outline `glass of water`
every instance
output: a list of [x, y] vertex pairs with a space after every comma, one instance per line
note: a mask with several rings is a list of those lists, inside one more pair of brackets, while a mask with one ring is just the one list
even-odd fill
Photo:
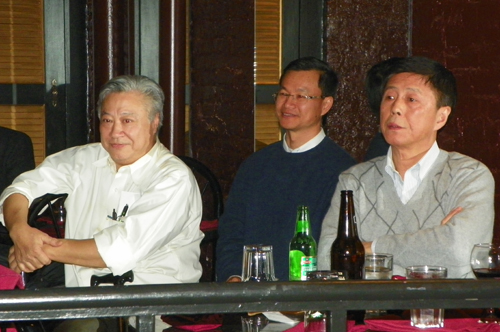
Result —
[[[368, 280], [389, 280], [392, 278], [393, 270], [393, 255], [385, 253], [375, 253], [371, 254], [365, 254], [365, 262], [363, 270], [363, 279]], [[374, 318], [386, 314], [386, 310], [377, 310], [369, 309], [365, 311], [365, 319]]]
[[[444, 309], [410, 309], [411, 317], [411, 325], [420, 328], [442, 328], [444, 325]], [[407, 279], [443, 279], [447, 278], [447, 268], [440, 266], [430, 266], [425, 265], [421, 266], [410, 266], [406, 268], [406, 275]]]
[[365, 254], [365, 261], [363, 273], [363, 279], [368, 280], [389, 280], [392, 278], [393, 268], [393, 255], [385, 253], [375, 253], [371, 254]]

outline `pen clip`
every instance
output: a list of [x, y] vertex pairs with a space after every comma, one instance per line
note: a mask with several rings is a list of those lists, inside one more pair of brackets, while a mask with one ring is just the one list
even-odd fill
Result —
[[119, 221], [122, 222], [123, 222], [123, 218], [126, 216], [128, 209], [128, 204], [126, 204], [123, 209], [121, 215], [120, 213]]

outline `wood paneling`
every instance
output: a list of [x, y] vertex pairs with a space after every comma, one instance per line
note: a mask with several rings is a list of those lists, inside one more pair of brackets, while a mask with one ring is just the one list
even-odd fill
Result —
[[21, 1], [13, 0], [0, 0], [0, 83], [7, 84], [33, 84], [44, 83], [45, 78], [44, 65], [44, 44], [43, 1], [39, 0], [25, 0]]
[[275, 108], [275, 104], [256, 104], [255, 132], [256, 142], [255, 150], [258, 150], [281, 139], [281, 132], [278, 121], [276, 115]]
[[278, 84], [281, 70], [281, 38], [282, 34], [281, 21], [281, 0], [255, 0], [255, 41], [256, 45], [255, 50], [255, 84]]

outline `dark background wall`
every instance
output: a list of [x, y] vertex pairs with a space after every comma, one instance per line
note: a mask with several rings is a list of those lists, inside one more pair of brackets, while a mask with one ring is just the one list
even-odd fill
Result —
[[329, 114], [326, 127], [331, 138], [342, 146], [354, 157], [361, 162], [371, 139], [378, 130], [377, 118], [369, 109], [364, 87], [364, 79], [367, 71], [373, 64], [391, 57], [398, 56], [403, 57], [409, 54], [409, 1], [393, 1], [335, 0], [326, 2], [325, 35], [324, 39], [326, 60], [340, 74], [340, 84], [339, 89], [334, 107]]
[[[500, 2], [493, 0], [470, 1], [464, 0], [449, 0], [441, 1], [419, 0], [414, 3], [413, 44], [413, 53], [431, 57], [443, 63], [453, 72], [457, 79], [459, 99], [456, 111], [438, 138], [441, 148], [460, 152], [480, 160], [489, 167], [496, 181], [496, 211], [500, 210], [500, 170], [497, 162], [500, 154], [500, 39], [497, 35], [500, 30]], [[497, 212], [495, 237], [500, 240], [500, 219]]]
[[227, 1], [219, 0], [211, 1], [191, 0], [191, 116], [190, 143], [193, 156], [210, 166], [219, 178], [223, 190], [227, 194], [235, 174], [241, 162], [254, 151], [254, 86], [253, 82], [254, 22], [254, 0]]
[[[496, 37], [500, 29], [500, 2], [496, 0], [379, 0], [375, 2], [362, 0], [325, 0], [324, 33], [324, 58], [339, 72], [342, 81], [336, 102], [328, 117], [326, 127], [329, 136], [340, 144], [358, 160], [362, 159], [371, 138], [378, 130], [377, 118], [368, 110], [363, 83], [366, 70], [377, 62], [393, 56], [420, 55], [428, 56], [445, 64], [458, 78], [459, 102], [456, 112], [438, 138], [439, 145], [446, 150], [454, 150], [471, 156], [482, 161], [490, 168], [498, 183], [500, 174], [496, 161], [500, 153], [500, 38]], [[226, 195], [240, 162], [252, 153], [253, 139], [253, 87], [251, 83], [253, 70], [253, 0], [230, 1], [211, 0], [209, 5], [202, 1], [193, 0], [192, 9], [192, 124], [191, 142], [193, 155], [211, 166], [221, 180]], [[497, 206], [500, 199], [497, 194]]]

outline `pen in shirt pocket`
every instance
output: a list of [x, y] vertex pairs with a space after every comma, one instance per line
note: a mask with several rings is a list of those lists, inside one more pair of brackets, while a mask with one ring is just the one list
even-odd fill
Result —
[[123, 209], [122, 212], [118, 218], [118, 216], [115, 209], [113, 209], [112, 215], [107, 217], [109, 218], [116, 221], [120, 221], [123, 222], [123, 218], [126, 216], [128, 209], [128, 204], [126, 204]]
[[108, 219], [109, 218], [113, 220], [117, 220], [117, 214], [115, 209], [114, 208], [111, 215], [108, 215]]
[[126, 204], [123, 209], [121, 214], [119, 218], [119, 221], [123, 222], [123, 218], [126, 216], [128, 209], [128, 204]]

